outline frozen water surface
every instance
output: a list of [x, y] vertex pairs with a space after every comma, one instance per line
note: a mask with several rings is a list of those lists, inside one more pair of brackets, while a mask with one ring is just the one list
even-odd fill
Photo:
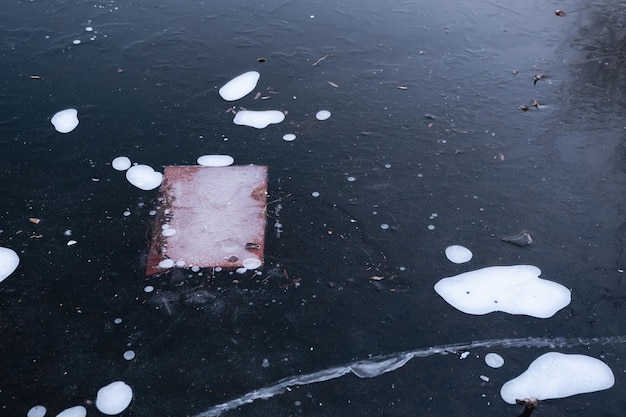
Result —
[[[105, 2], [4, 2], [0, 28], [4, 35], [1, 112], [2, 199], [0, 245], [16, 252], [20, 265], [0, 285], [2, 324], [2, 415], [26, 416], [31, 405], [42, 404], [50, 417], [78, 404], [96, 416], [96, 392], [111, 381], [122, 380], [133, 388], [135, 397], [121, 416], [188, 416], [222, 413], [223, 417], [360, 415], [519, 416], [524, 410], [501, 399], [498, 390], [543, 354], [554, 351], [600, 358], [614, 373], [615, 385], [608, 390], [544, 402], [533, 414], [560, 417], [588, 414], [619, 417], [626, 408], [624, 367], [626, 316], [624, 273], [626, 266], [624, 107], [626, 100], [626, 19], [623, 2], [559, 3], [567, 15], [555, 16], [555, 6], [541, 0], [404, 2], [355, 1], [333, 2], [231, 0], [227, 2]], [[184, 253], [164, 253], [170, 267], [145, 276], [151, 237], [195, 241], [214, 235], [208, 226], [183, 227], [157, 189], [170, 186], [157, 172], [174, 165], [214, 171], [224, 168], [196, 166], [199, 155], [232, 155], [240, 166], [267, 166], [267, 197], [258, 207], [255, 219], [270, 223], [263, 240], [218, 238], [219, 260], [256, 258], [256, 244], [263, 243], [263, 265], [238, 275], [232, 267], [201, 266]], [[506, 268], [491, 281], [465, 281], [470, 290], [449, 303], [432, 288], [440, 279], [504, 265], [537, 265], [543, 274], [523, 272], [518, 287]], [[200, 219], [210, 223], [215, 217], [215, 200], [228, 201], [240, 187], [206, 180], [198, 190]], [[152, 167], [138, 189], [111, 165], [118, 155]], [[55, 111], [74, 108], [81, 124], [63, 135], [50, 123]], [[442, 251], [457, 242], [474, 252], [470, 263], [451, 263]], [[533, 244], [521, 247], [500, 240], [525, 230], [532, 234]], [[234, 123], [250, 111], [271, 111], [253, 122], [260, 129]], [[501, 369], [490, 369], [482, 359], [492, 351], [506, 357]], [[322, 108], [333, 112], [325, 122], [314, 117]], [[161, 235], [163, 223], [178, 233], [170, 237]], [[230, 213], [217, 223], [232, 229]], [[132, 348], [137, 357], [128, 362], [123, 354]], [[414, 357], [394, 372], [409, 351]], [[202, 243], [197, 254], [215, 252]], [[229, 83], [227, 100], [217, 92]], [[284, 134], [298, 136], [286, 144]]]

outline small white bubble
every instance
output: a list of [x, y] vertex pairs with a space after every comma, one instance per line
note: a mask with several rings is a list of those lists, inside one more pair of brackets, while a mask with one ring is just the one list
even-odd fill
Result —
[[116, 324], [120, 324], [122, 323], [122, 319], [120, 318], [116, 318], [115, 320], [114, 318], [114, 323]]
[[380, 225], [381, 229], [385, 230], [389, 229], [389, 225], [385, 223], [384, 223]]
[[391, 164], [387, 163], [389, 164], [385, 164], [385, 168], [391, 168]]
[[134, 359], [136, 355], [135, 356], [135, 352], [131, 350], [125, 351], [123, 355], [124, 359], [129, 360], [129, 361]]
[[144, 292], [149, 293], [154, 291], [154, 287], [150, 285], [149, 285], [145, 287], [144, 288]]
[[314, 193], [313, 191], [311, 195], [314, 197], [319, 197], [320, 195], [320, 193], [316, 191]]
[[151, 216], [157, 215], [156, 214], [157, 212], [155, 210], [151, 210], [148, 214]]
[[266, 358], [264, 358], [262, 362], [262, 367], [266, 368], [270, 366], [269, 360]]
[[91, 32], [93, 31], [93, 27], [89, 26], [87, 26], [86, 28], [85, 26], [85, 31], [90, 32]]
[[434, 230], [435, 228], [435, 226], [431, 224], [429, 226], [428, 224], [428, 229], [430, 230]]
[[64, 231], [64, 236], [71, 236], [72, 234], [72, 230], [68, 229]]
[[352, 182], [356, 181], [356, 178], [353, 176], [349, 176], [348, 178], [347, 176], [347, 181]]
[[81, 42], [82, 41], [77, 39], [75, 40], [74, 40], [71, 42], [75, 45], [79, 45]]
[[131, 215], [131, 212], [129, 211], [124, 211], [123, 214], [126, 218], [127, 217]]

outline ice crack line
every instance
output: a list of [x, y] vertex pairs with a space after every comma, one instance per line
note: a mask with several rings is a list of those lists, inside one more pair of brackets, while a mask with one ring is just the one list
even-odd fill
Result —
[[362, 360], [302, 375], [293, 376], [282, 379], [272, 385], [249, 392], [240, 397], [212, 407], [194, 416], [195, 417], [216, 417], [224, 412], [255, 401], [261, 399], [267, 399], [285, 392], [291, 387], [311, 384], [331, 380], [342, 376], [351, 373], [361, 378], [372, 378], [397, 369], [403, 366], [412, 359], [461, 352], [477, 348], [520, 348], [524, 347], [543, 348], [568, 348], [595, 345], [614, 345], [626, 343], [626, 336], [614, 336], [610, 337], [584, 338], [534, 338], [490, 339], [486, 340], [437, 346], [409, 351], [393, 353], [379, 356], [366, 360]]

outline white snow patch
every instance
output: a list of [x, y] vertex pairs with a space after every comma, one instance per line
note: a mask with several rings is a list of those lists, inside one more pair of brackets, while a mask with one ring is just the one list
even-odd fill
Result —
[[19, 257], [16, 252], [11, 249], [3, 247], [0, 247], [0, 282], [1, 282], [13, 273], [18, 266], [20, 261]]
[[129, 158], [124, 156], [120, 156], [113, 159], [112, 163], [112, 167], [116, 170], [121, 171], [125, 171], [131, 167], [131, 162]]
[[473, 256], [472, 252], [467, 248], [463, 246], [457, 245], [450, 245], [445, 250], [445, 254], [448, 259], [452, 262], [458, 264], [467, 262], [471, 260]]
[[525, 372], [504, 384], [500, 393], [503, 400], [510, 404], [515, 404], [515, 399], [535, 397], [539, 400], [562, 398], [583, 393], [593, 392], [608, 389], [614, 385], [615, 380], [612, 370], [603, 362], [590, 356], [575, 354], [564, 354], [556, 352], [549, 352], [533, 361]]
[[262, 129], [266, 127], [270, 124], [274, 124], [282, 122], [285, 118], [285, 114], [283, 112], [276, 110], [255, 111], [247, 110], [243, 110], [236, 113], [233, 122], [238, 125], [243, 125], [253, 127], [258, 129]]
[[166, 269], [174, 267], [175, 263], [172, 259], [166, 259], [159, 262], [159, 266], [160, 268], [164, 268]]
[[459, 310], [469, 314], [481, 315], [496, 311], [501, 311], [513, 314], [522, 314], [540, 318], [548, 318], [552, 316], [571, 302], [571, 293], [567, 288], [557, 283], [539, 278], [541, 270], [535, 266], [529, 265], [514, 265], [489, 267], [442, 279], [434, 285], [434, 289], [447, 302]]
[[121, 381], [115, 381], [106, 386], [101, 388], [97, 393], [96, 404], [97, 409], [104, 414], [111, 415], [119, 414], [125, 410], [131, 402], [133, 394], [131, 387]]
[[494, 368], [499, 368], [503, 366], [504, 364], [504, 358], [498, 354], [494, 353], [489, 353], [484, 357], [485, 362], [489, 367]]
[[70, 108], [58, 112], [51, 117], [51, 122], [56, 130], [61, 133], [68, 133], [75, 129], [78, 126], [79, 122], [76, 109]]
[[41, 405], [36, 405], [29, 410], [27, 414], [27, 417], [44, 417], [47, 411], [46, 407], [45, 407]]
[[228, 155], [204, 155], [197, 158], [197, 163], [202, 166], [217, 167], [231, 166], [234, 162], [234, 158]]
[[126, 171], [126, 178], [134, 186], [143, 190], [151, 190], [160, 186], [162, 181], [163, 175], [159, 172], [155, 172], [153, 168], [147, 165], [134, 165]]
[[242, 261], [242, 266], [247, 269], [249, 270], [253, 270], [259, 268], [262, 264], [262, 263], [258, 258], [254, 258], [250, 257], [252, 258], [247, 258]]
[[66, 409], [58, 414], [57, 415], [56, 417], [85, 417], [87, 413], [87, 411], [85, 407], [81, 406], [76, 406]]
[[220, 88], [219, 93], [222, 98], [227, 101], [234, 101], [242, 98], [254, 90], [260, 77], [259, 73], [255, 71], [251, 71], [240, 75], [231, 80], [222, 87]]
[[316, 113], [316, 118], [321, 121], [327, 120], [331, 116], [331, 112], [327, 110], [321, 110]]

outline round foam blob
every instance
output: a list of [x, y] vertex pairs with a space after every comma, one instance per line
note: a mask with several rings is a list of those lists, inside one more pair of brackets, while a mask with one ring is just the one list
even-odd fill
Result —
[[463, 246], [457, 245], [453, 245], [446, 248], [445, 251], [446, 256], [451, 262], [459, 264], [467, 262], [471, 260], [473, 256], [472, 252], [467, 248]]
[[495, 353], [489, 353], [484, 357], [485, 362], [489, 367], [494, 368], [499, 368], [503, 366], [504, 364], [504, 359], [499, 355]]
[[271, 124], [281, 123], [285, 119], [285, 115], [282, 111], [275, 110], [255, 111], [247, 110], [243, 110], [236, 113], [233, 122], [238, 125], [243, 125], [253, 127], [261, 130]]
[[112, 167], [117, 170], [120, 171], [125, 171], [131, 167], [131, 162], [129, 158], [124, 156], [120, 156], [122, 157], [116, 157], [112, 162]]
[[325, 120], [329, 119], [331, 115], [330, 111], [326, 110], [321, 110], [316, 113], [316, 118], [321, 121]]
[[228, 155], [204, 155], [198, 158], [197, 161], [198, 165], [213, 167], [220, 167], [229, 166], [234, 163], [234, 158]]
[[27, 416], [28, 417], [44, 417], [47, 411], [45, 407], [41, 405], [38, 405], [33, 407], [28, 411]]
[[19, 264], [19, 257], [16, 252], [11, 249], [3, 247], [0, 247], [0, 282], [1, 282], [13, 273]]
[[247, 258], [242, 261], [242, 263], [243, 267], [249, 270], [251, 270], [259, 268], [262, 264], [262, 262], [257, 258]]
[[104, 414], [111, 415], [119, 414], [125, 410], [131, 402], [133, 394], [131, 387], [121, 381], [115, 381], [106, 386], [101, 388], [97, 393], [96, 404], [97, 409]]
[[79, 122], [77, 115], [77, 110], [70, 108], [58, 112], [51, 117], [51, 122], [56, 130], [61, 133], [68, 133], [75, 129], [78, 126]]
[[259, 73], [255, 71], [251, 71], [240, 75], [231, 80], [222, 87], [220, 88], [219, 93], [222, 98], [227, 101], [233, 101], [242, 98], [252, 91], [255, 88], [260, 77]]
[[127, 180], [134, 186], [143, 190], [153, 190], [161, 185], [163, 175], [159, 172], [155, 172], [152, 167], [145, 165], [135, 165], [128, 169], [126, 173]]
[[87, 413], [87, 411], [85, 407], [81, 406], [75, 406], [64, 410], [55, 417], [85, 417]]
[[296, 139], [296, 136], [297, 135], [289, 133], [291, 134], [286, 134], [283, 136], [283, 140], [286, 141], [292, 141]]
[[160, 262], [159, 263], [159, 267], [162, 268], [172, 268], [175, 264], [173, 260], [171, 259], [166, 259]]

